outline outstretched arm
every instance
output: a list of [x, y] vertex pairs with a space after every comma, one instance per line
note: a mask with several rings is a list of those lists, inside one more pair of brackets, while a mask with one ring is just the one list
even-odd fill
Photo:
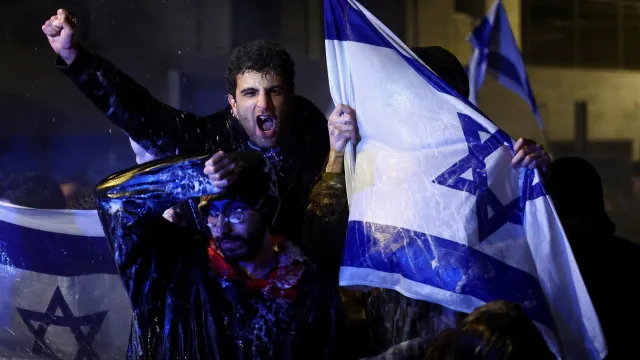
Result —
[[42, 29], [47, 37], [52, 48], [58, 55], [56, 62], [60, 70], [75, 83], [78, 87], [113, 123], [124, 130], [130, 137], [150, 154], [157, 158], [179, 154], [186, 154], [203, 151], [210, 125], [210, 119], [175, 109], [155, 99], [146, 89], [105, 59], [88, 51], [77, 44], [75, 21], [67, 11], [61, 9], [43, 24]]

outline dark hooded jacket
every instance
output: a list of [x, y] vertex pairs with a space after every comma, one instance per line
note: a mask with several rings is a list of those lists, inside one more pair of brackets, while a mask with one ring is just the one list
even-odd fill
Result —
[[[128, 359], [323, 359], [336, 358], [336, 341], [340, 338], [341, 308], [337, 285], [312, 264], [307, 264], [298, 282], [295, 297], [290, 305], [284, 306], [277, 300], [248, 290], [245, 282], [220, 277], [212, 269], [210, 240], [200, 232], [171, 223], [160, 215], [176, 202], [216, 192], [203, 172], [206, 156], [191, 158], [178, 157], [155, 161], [114, 174], [98, 184], [98, 212], [123, 282], [131, 301], [134, 314]], [[313, 213], [325, 213], [320, 208]]]
[[640, 258], [640, 245], [615, 235], [616, 226], [607, 213], [605, 206], [603, 185], [599, 174], [595, 167], [585, 159], [574, 157], [563, 157], [555, 160], [548, 166], [544, 179], [545, 187], [551, 197], [566, 234], [599, 321], [607, 343], [609, 360], [638, 358], [640, 352], [635, 343], [640, 335], [640, 314], [636, 311], [629, 311], [637, 305], [637, 297], [619, 289], [627, 289], [635, 283], [640, 275], [640, 267], [637, 262]]
[[239, 122], [231, 114], [228, 108], [207, 116], [200, 116], [173, 108], [157, 100], [144, 88], [105, 59], [80, 47], [77, 57], [69, 67], [61, 58], [57, 58], [57, 65], [98, 108], [117, 126], [124, 130], [129, 136], [150, 154], [157, 158], [175, 155], [191, 155], [212, 154], [219, 149], [227, 153], [237, 151], [259, 151], [265, 156], [277, 172], [282, 203], [280, 214], [273, 231], [291, 239], [300, 239], [301, 227], [309, 193], [317, 177], [321, 174], [329, 149], [327, 121], [321, 111], [307, 99], [296, 95], [293, 107], [290, 132], [281, 138], [281, 143], [278, 149], [260, 149], [250, 144], [249, 139]]

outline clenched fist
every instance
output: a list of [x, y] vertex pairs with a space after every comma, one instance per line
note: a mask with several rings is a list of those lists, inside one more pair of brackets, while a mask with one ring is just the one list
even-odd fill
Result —
[[216, 188], [221, 189], [225, 189], [237, 179], [237, 174], [235, 171], [235, 163], [231, 160], [228, 157], [223, 151], [219, 151], [210, 158], [205, 164], [204, 172]]
[[355, 110], [346, 105], [338, 104], [330, 116], [328, 123], [331, 150], [341, 154], [345, 151], [346, 144], [350, 141], [355, 145], [357, 141], [357, 124], [355, 118]]
[[75, 34], [76, 22], [74, 17], [70, 13], [63, 9], [59, 9], [56, 14], [49, 19], [43, 24], [42, 29], [43, 33], [46, 35], [51, 46], [55, 53], [59, 55], [67, 64], [71, 64], [75, 59], [77, 55]]

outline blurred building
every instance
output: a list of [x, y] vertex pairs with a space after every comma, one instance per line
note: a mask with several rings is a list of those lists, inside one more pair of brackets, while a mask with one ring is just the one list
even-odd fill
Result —
[[[635, 207], [630, 184], [630, 162], [640, 158], [640, 50], [636, 43], [640, 33], [640, 0], [503, 0], [515, 36], [521, 47], [529, 76], [548, 135], [548, 147], [555, 156], [576, 155], [588, 158], [598, 169], [603, 179], [607, 205], [622, 235], [640, 240], [640, 229], [634, 222]], [[471, 48], [465, 39], [494, 1], [490, 0], [406, 0], [407, 26], [404, 38], [409, 45], [440, 45], [451, 50], [465, 63], [470, 59]], [[514, 137], [526, 136], [542, 141], [541, 134], [528, 106], [523, 100], [488, 76], [479, 94], [480, 107], [500, 126]]]
[[[310, 98], [325, 112], [331, 108], [325, 62], [322, 0], [193, 0], [185, 1], [145, 0], [122, 2], [89, 0], [78, 3], [65, 0], [33, 0], [25, 2], [0, 2], [0, 9], [5, 19], [0, 26], [0, 167], [13, 169], [48, 171], [61, 180], [84, 173], [93, 180], [135, 163], [125, 135], [111, 124], [53, 65], [54, 57], [39, 26], [60, 7], [67, 7], [78, 16], [79, 40], [88, 48], [111, 60], [162, 101], [179, 108], [201, 114], [210, 113], [226, 105], [226, 92], [223, 76], [228, 55], [232, 48], [246, 40], [263, 38], [279, 42], [291, 52], [296, 62], [298, 92]], [[578, 150], [601, 162], [625, 164], [603, 172], [609, 176], [621, 178], [629, 160], [640, 159], [640, 103], [636, 94], [640, 81], [640, 51], [634, 41], [640, 33], [640, 0], [503, 0], [515, 34], [521, 45], [530, 78], [554, 153], [560, 155]], [[464, 64], [471, 57], [471, 48], [465, 39], [494, 0], [359, 0], [409, 46], [440, 45], [452, 51]], [[480, 107], [497, 123], [514, 137], [524, 136], [542, 140], [537, 125], [523, 100], [488, 77], [480, 93]]]

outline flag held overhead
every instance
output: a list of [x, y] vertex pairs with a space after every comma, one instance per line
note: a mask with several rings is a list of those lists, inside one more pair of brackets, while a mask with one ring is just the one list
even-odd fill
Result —
[[541, 330], [553, 351], [570, 359], [600, 359], [606, 355], [606, 346], [597, 317], [559, 221], [535, 170], [512, 170], [513, 140], [480, 112], [473, 104], [453, 90], [426, 66], [394, 35], [360, 4], [352, 0], [325, 0], [325, 39], [329, 80], [333, 101], [353, 107], [357, 112], [361, 140], [357, 145], [354, 170], [347, 177], [350, 200], [350, 217], [339, 284], [378, 287], [396, 290], [408, 297], [437, 303], [457, 311], [470, 312], [481, 305], [498, 299], [518, 303]]

